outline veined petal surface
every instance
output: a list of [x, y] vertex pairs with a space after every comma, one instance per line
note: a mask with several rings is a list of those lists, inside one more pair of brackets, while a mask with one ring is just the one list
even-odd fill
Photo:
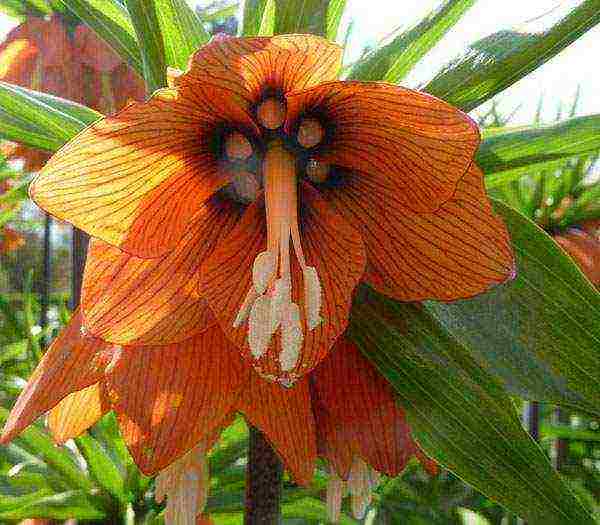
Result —
[[321, 117], [329, 126], [329, 138], [321, 152], [316, 155], [317, 160], [364, 172], [381, 190], [395, 194], [397, 200], [405, 208], [418, 212], [434, 211], [454, 194], [457, 184], [471, 163], [480, 139], [477, 125], [463, 112], [432, 96], [389, 84], [342, 81], [325, 83], [313, 88], [287, 95], [288, 116], [287, 127], [291, 128], [300, 116], [314, 114]]

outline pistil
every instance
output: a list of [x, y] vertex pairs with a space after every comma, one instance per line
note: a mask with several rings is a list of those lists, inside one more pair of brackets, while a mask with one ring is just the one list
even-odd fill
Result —
[[280, 366], [283, 371], [290, 371], [296, 366], [304, 338], [302, 316], [299, 306], [292, 300], [291, 245], [303, 274], [304, 286], [304, 318], [309, 331], [320, 324], [321, 285], [315, 268], [307, 265], [303, 252], [298, 222], [298, 184], [295, 158], [283, 145], [281, 141], [277, 140], [269, 144], [262, 164], [267, 228], [267, 250], [258, 254], [254, 262], [252, 275], [253, 285], [241, 307], [233, 326], [238, 327], [248, 318], [248, 342], [253, 356], [258, 360], [266, 352], [275, 333], [279, 330], [281, 338]]

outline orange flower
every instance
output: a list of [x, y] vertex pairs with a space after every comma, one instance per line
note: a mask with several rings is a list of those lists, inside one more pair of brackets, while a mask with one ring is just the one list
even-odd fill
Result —
[[331, 477], [328, 499], [332, 517], [339, 513], [344, 479], [351, 494], [357, 516], [364, 512], [379, 473], [397, 476], [413, 455], [422, 455], [413, 441], [402, 411], [396, 404], [390, 387], [352, 343], [341, 338], [327, 358], [307, 377], [302, 378], [291, 390], [261, 379], [241, 358], [213, 320], [205, 331], [181, 343], [143, 348], [115, 346], [84, 333], [81, 313], [76, 313], [71, 322], [51, 345], [17, 401], [3, 431], [2, 442], [9, 441], [39, 416], [50, 410], [48, 422], [56, 441], [61, 443], [80, 434], [111, 409], [116, 412], [122, 434], [133, 457], [145, 474], [157, 474], [157, 499], [168, 497], [168, 514], [190, 515], [201, 514], [206, 501], [208, 485], [206, 453], [213, 445], [222, 429], [230, 424], [237, 412], [243, 413], [249, 423], [264, 432], [298, 483], [306, 485], [311, 482], [317, 454], [329, 462]]
[[468, 116], [434, 97], [389, 84], [334, 81], [341, 61], [341, 48], [315, 36], [292, 35], [267, 38], [217, 38], [194, 54], [189, 70], [174, 80], [174, 86], [157, 92], [146, 104], [134, 104], [86, 129], [55, 155], [32, 184], [31, 195], [41, 207], [108, 243], [94, 242], [83, 298], [85, 325], [92, 334], [120, 345], [167, 345], [204, 333], [214, 317], [225, 335], [263, 376], [290, 386], [316, 367], [346, 329], [353, 291], [361, 280], [386, 294], [403, 301], [450, 300], [473, 296], [514, 276], [513, 259], [505, 226], [492, 212], [473, 155], [479, 144], [478, 128]]
[[575, 260], [583, 272], [594, 285], [600, 286], [600, 221], [595, 221], [591, 220], [586, 222], [579, 227], [570, 228], [562, 234], [554, 236], [555, 241]]
[[[78, 26], [71, 38], [60, 15], [53, 15], [49, 20], [31, 17], [11, 31], [0, 46], [0, 79], [24, 87], [48, 93], [85, 104], [104, 113], [111, 114], [122, 108], [133, 99], [144, 100], [144, 85], [141, 79], [100, 39], [85, 25]], [[37, 172], [51, 156], [48, 152], [32, 149], [18, 144], [5, 142], [0, 147], [3, 154], [10, 158], [25, 160], [24, 171]]]

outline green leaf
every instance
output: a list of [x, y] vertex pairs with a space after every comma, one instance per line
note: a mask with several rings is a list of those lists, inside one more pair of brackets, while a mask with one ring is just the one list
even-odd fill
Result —
[[138, 43], [135, 30], [128, 12], [118, 0], [57, 0], [94, 31], [127, 63], [142, 76], [144, 71], [142, 57]]
[[99, 442], [86, 432], [75, 439], [78, 448], [86, 461], [91, 476], [97, 484], [123, 504], [127, 502], [127, 495], [125, 489], [125, 483], [123, 475], [111, 459]]
[[343, 15], [347, 0], [330, 0], [327, 10], [326, 19], [326, 31], [325, 35], [328, 40], [332, 41], [336, 40], [341, 19]]
[[507, 387], [529, 399], [574, 405], [585, 410], [600, 413], [600, 383], [596, 380], [600, 366], [600, 295], [587, 280], [579, 269], [549, 236], [531, 221], [505, 205], [497, 202], [494, 207], [504, 220], [510, 233], [517, 263], [517, 276], [515, 280], [476, 297], [447, 304], [428, 302], [425, 309], [437, 318], [452, 336], [469, 348], [474, 358], [504, 381]]
[[186, 0], [154, 0], [154, 6], [157, 17], [164, 46], [166, 65], [184, 70], [187, 68], [189, 59], [193, 53], [210, 39], [210, 35], [206, 31], [195, 13], [189, 6]]
[[[457, 58], [442, 68], [440, 72], [424, 87], [425, 91], [440, 98], [465, 111], [470, 111], [539, 67], [600, 22], [600, 0], [585, 0], [569, 12], [564, 13], [565, 9], [558, 8], [546, 17], [536, 19], [530, 23], [537, 25], [552, 16], [553, 21], [557, 15], [565, 15], [559, 21], [547, 29], [540, 32], [536, 28], [520, 27], [516, 30], [506, 30], [495, 33], [472, 44], [463, 56]], [[566, 7], [573, 4], [567, 2]]]
[[433, 48], [473, 5], [476, 0], [446, 0], [441, 6], [409, 30], [398, 32], [390, 43], [376, 49], [371, 52], [364, 58], [355, 64], [349, 74], [349, 78], [366, 81], [384, 81], [392, 83], [399, 83], [425, 55]]
[[269, 14], [269, 4], [272, 4], [270, 12], [271, 17], [274, 17], [274, 7], [273, 0], [246, 0], [244, 3], [242, 25], [241, 36], [260, 36], [265, 35], [261, 31], [265, 19]]
[[49, 494], [41, 491], [32, 495], [11, 498], [12, 509], [0, 512], [0, 518], [7, 519], [25, 519], [34, 516], [40, 518], [60, 519], [97, 520], [102, 520], [107, 517], [105, 512], [93, 506], [89, 501], [85, 494], [80, 491], [71, 491], [55, 494]]
[[475, 159], [486, 175], [486, 186], [490, 188], [504, 184], [534, 170], [556, 166], [568, 158], [593, 153], [600, 150], [600, 115], [596, 114], [566, 120], [552, 125], [524, 127], [514, 129], [508, 128], [501, 131], [492, 130], [489, 134], [484, 131], [482, 142]]
[[43, 17], [51, 13], [51, 10], [45, 0], [0, 0], [0, 12], [6, 15], [19, 18], [29, 16]]
[[471, 358], [469, 350], [450, 337], [439, 323], [423, 315], [420, 306], [394, 302], [372, 292], [367, 292], [361, 301], [355, 302], [349, 335], [388, 380], [394, 389], [400, 405], [405, 409], [414, 436], [427, 453], [475, 488], [532, 523], [544, 523], [551, 525], [594, 524], [593, 520], [552, 468], [545, 454], [523, 429], [508, 395], [489, 373]]
[[199, 19], [185, 0], [125, 0], [128, 9], [140, 44], [144, 68], [144, 75], [149, 93], [167, 86], [166, 71], [167, 66], [182, 69], [186, 69], [191, 54], [209, 40], [209, 36], [204, 29]]
[[329, 5], [332, 0], [288, 0], [274, 2], [275, 6], [275, 17], [274, 34], [309, 33], [324, 36], [327, 34], [327, 14]]
[[55, 151], [85, 127], [102, 116], [96, 111], [76, 103], [39, 92], [27, 89], [0, 81], [0, 137], [33, 147], [51, 151]]

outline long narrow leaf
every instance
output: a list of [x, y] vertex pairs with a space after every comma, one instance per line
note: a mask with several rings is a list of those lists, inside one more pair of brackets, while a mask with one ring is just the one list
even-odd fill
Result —
[[310, 33], [325, 36], [327, 32], [327, 11], [331, 0], [286, 0], [284, 1], [275, 1], [275, 21], [274, 34], [299, 33]]
[[380, 80], [392, 83], [398, 83], [405, 77], [424, 55], [430, 51], [461, 18], [472, 7], [476, 0], [446, 0], [439, 8], [431, 13], [419, 23], [407, 31], [402, 31], [395, 35], [391, 42], [371, 52], [363, 59], [354, 65], [349, 74], [350, 79], [369, 81], [375, 81]]
[[57, 0], [100, 36], [103, 40], [107, 42], [120, 57], [141, 75], [143, 75], [143, 62], [135, 31], [128, 12], [118, 0]]
[[58, 149], [68, 140], [85, 127], [101, 117], [99, 113], [80, 104], [39, 92], [27, 89], [0, 81], [0, 137], [22, 143], [26, 145], [51, 151]]
[[490, 188], [506, 183], [534, 170], [546, 167], [552, 167], [570, 157], [590, 154], [600, 150], [600, 115], [590, 115], [588, 116], [572, 118], [552, 125], [516, 128], [513, 132], [509, 128], [500, 133], [492, 132], [487, 138], [485, 134], [477, 155], [476, 161], [486, 175], [486, 186]]
[[[556, 23], [546, 30], [540, 31], [520, 27], [514, 30], [503, 30], [473, 43], [463, 56], [457, 58], [444, 67], [423, 89], [427, 92], [441, 98], [466, 111], [470, 111], [539, 67], [600, 22], [600, 0], [584, 0]], [[540, 23], [540, 19], [533, 21], [536, 25]]]
[[[246, 0], [244, 3], [241, 36], [262, 36], [261, 28], [263, 27], [263, 21], [265, 17], [269, 15], [269, 4], [274, 0]], [[274, 16], [274, 10], [271, 10], [271, 16]]]
[[531, 221], [502, 203], [496, 203], [495, 207], [506, 223], [510, 233], [517, 261], [517, 276], [515, 280], [472, 299], [446, 304], [427, 302], [426, 309], [440, 321], [452, 336], [467, 346], [478, 361], [503, 380], [508, 387], [529, 399], [576, 405], [583, 409], [600, 413], [600, 385], [597, 380], [600, 363], [600, 295], [585, 278], [578, 268], [548, 235]]
[[333, 41], [337, 40], [339, 26], [343, 15], [347, 0], [330, 0], [327, 10], [326, 19], [326, 36], [328, 40]]
[[523, 429], [508, 396], [494, 379], [470, 357], [468, 350], [452, 339], [438, 323], [421, 315], [420, 307], [393, 302], [373, 293], [368, 293], [354, 308], [350, 335], [395, 389], [400, 405], [405, 409], [415, 437], [427, 453], [475, 488], [532, 523], [545, 523], [549, 525], [591, 525], [595, 522], [554, 471], [544, 453]]

